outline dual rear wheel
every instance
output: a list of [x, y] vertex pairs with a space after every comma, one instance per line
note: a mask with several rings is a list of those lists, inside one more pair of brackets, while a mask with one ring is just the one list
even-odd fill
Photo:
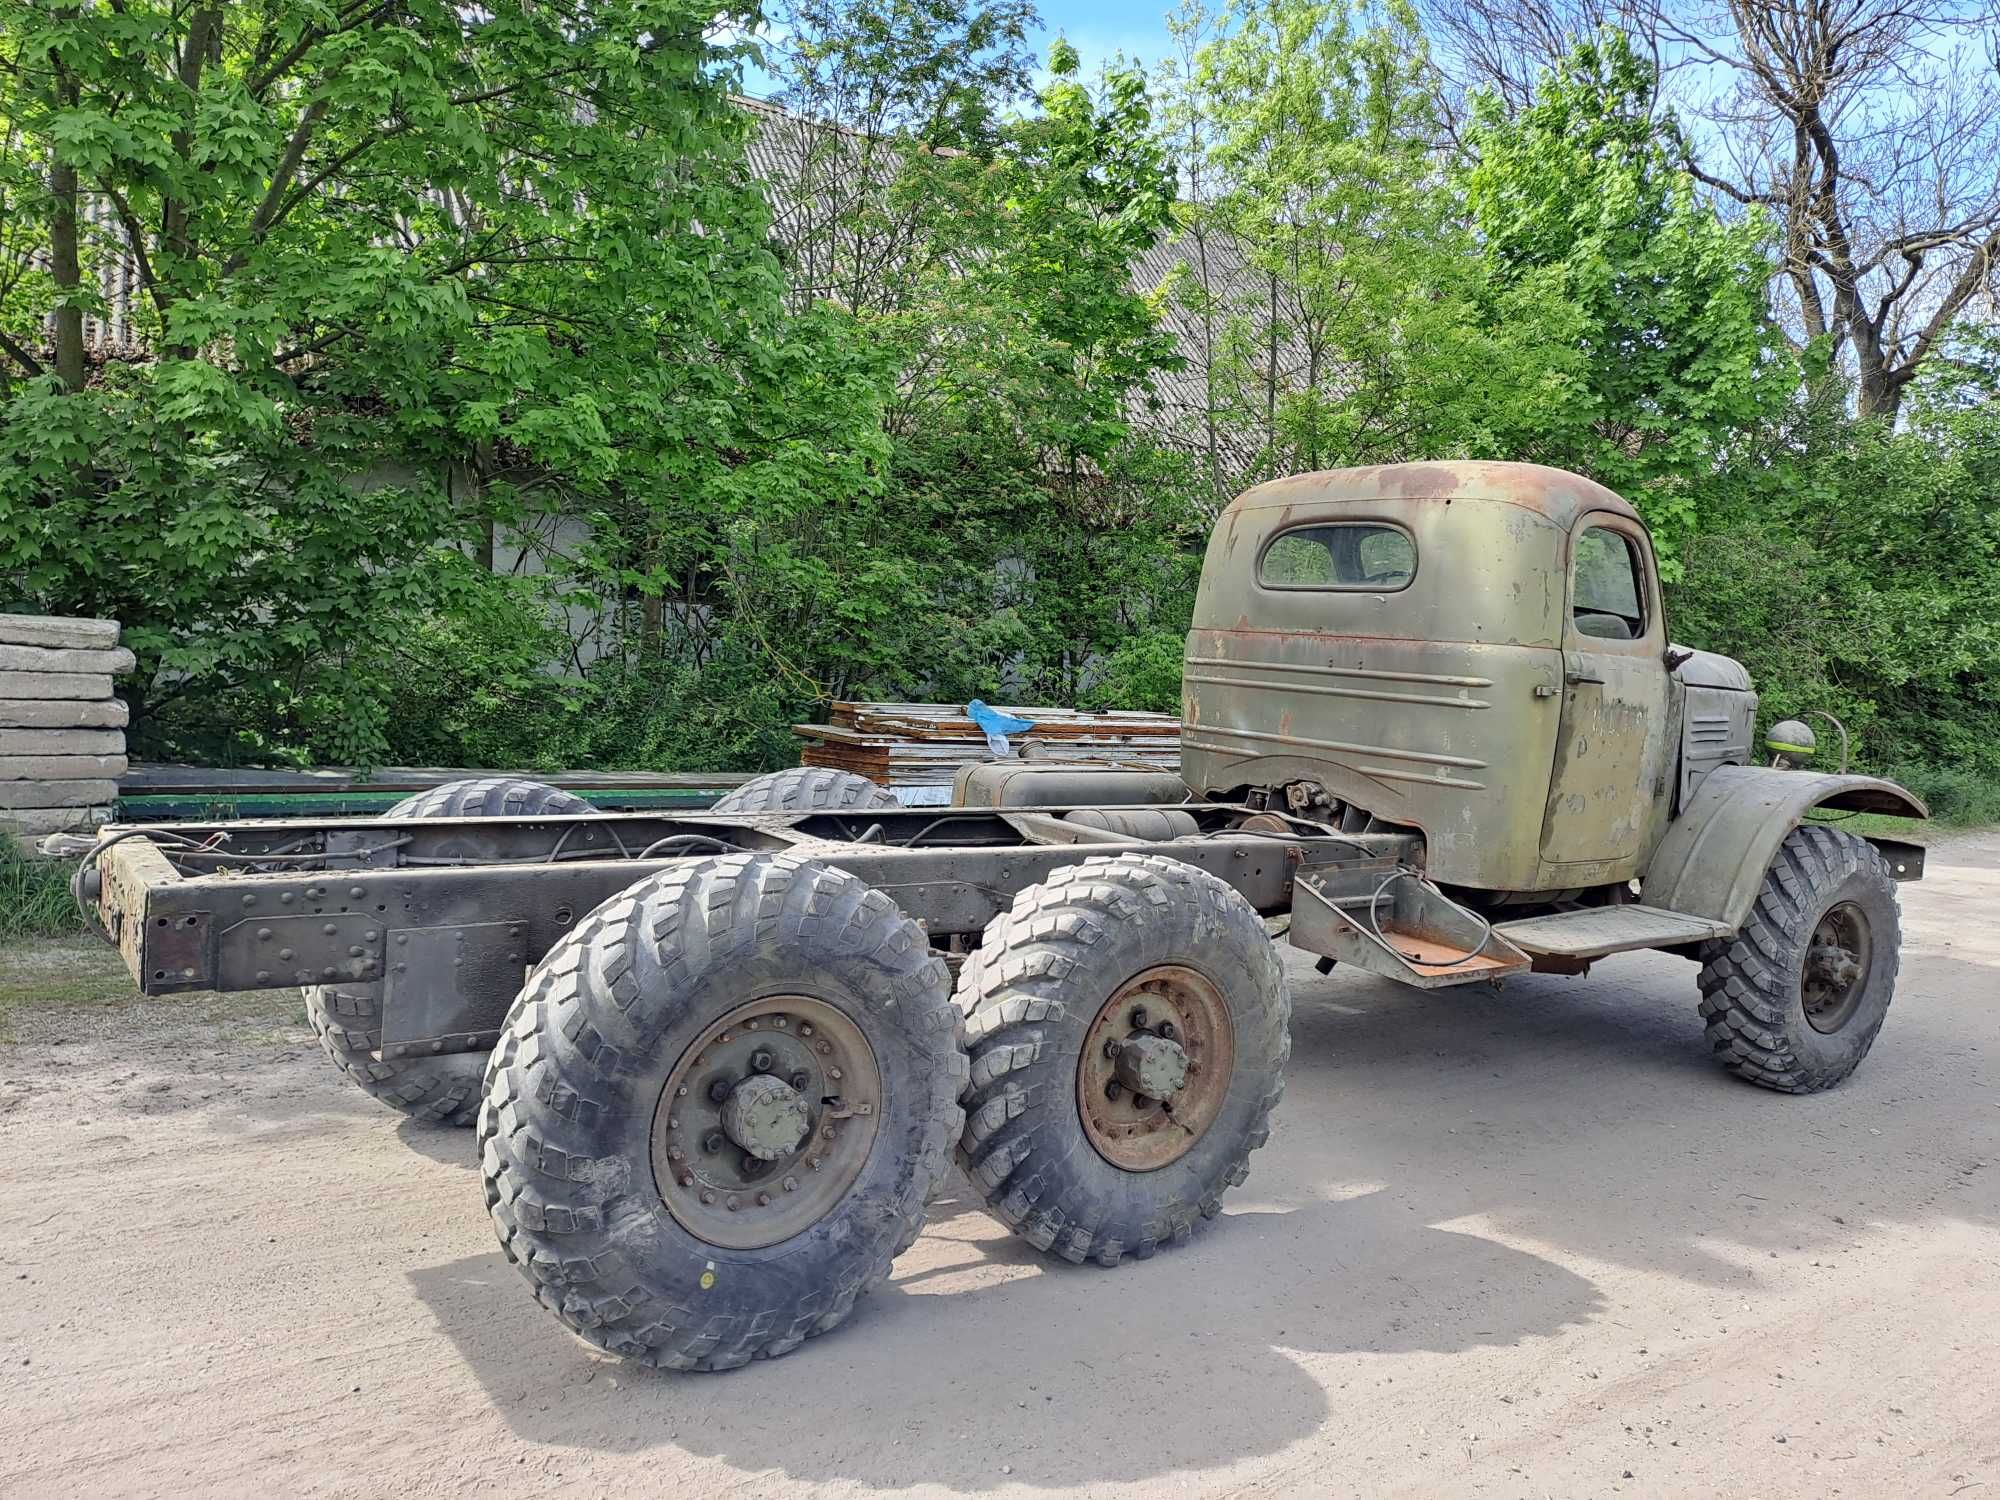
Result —
[[[779, 1354], [836, 1325], [913, 1241], [955, 1155], [995, 1212], [1040, 1248], [1109, 1266], [1189, 1236], [1243, 1177], [1281, 1090], [1290, 1008], [1281, 968], [1254, 909], [1222, 881], [1173, 860], [1126, 857], [1087, 859], [1022, 892], [989, 929], [956, 986], [919, 925], [856, 876], [787, 854], [736, 854], [680, 862], [599, 907], [551, 950], [530, 976], [489, 1063], [477, 1131], [487, 1200], [504, 1248], [550, 1310], [591, 1344], [659, 1367], [716, 1371]], [[877, 806], [867, 782], [822, 772], [739, 793], [740, 812]]]

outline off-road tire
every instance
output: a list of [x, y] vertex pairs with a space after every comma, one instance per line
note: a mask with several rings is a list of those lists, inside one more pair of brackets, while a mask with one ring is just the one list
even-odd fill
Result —
[[[1146, 1259], [1162, 1244], [1182, 1242], [1218, 1211], [1224, 1191], [1246, 1180], [1249, 1154], [1266, 1142], [1290, 1050], [1290, 996], [1282, 965], [1255, 909], [1229, 885], [1192, 865], [1157, 856], [1123, 855], [1085, 859], [1020, 892], [965, 964], [958, 988], [973, 1072], [957, 1159], [993, 1213], [1037, 1247], [1073, 1262], [1115, 1266], [1127, 1255]], [[1162, 964], [1202, 972], [1226, 998], [1234, 1039], [1234, 1066], [1224, 1104], [1204, 1134], [1180, 1159], [1153, 1171], [1133, 1172], [1114, 1165], [1094, 1148], [1082, 1124], [1077, 1100], [1079, 1059], [1085, 1033], [1105, 1003], [1132, 977]]]
[[[917, 1236], [963, 1119], [959, 1098], [968, 1074], [945, 968], [916, 923], [859, 878], [792, 855], [724, 855], [681, 862], [608, 900], [558, 943], [531, 975], [490, 1060], [477, 1132], [486, 1197], [504, 1252], [531, 1282], [541, 1303], [591, 1345], [656, 1367], [713, 1371], [783, 1354], [839, 1324]], [[877, 1136], [854, 1184], [814, 1225], [762, 1249], [724, 1249], [695, 1236], [670, 1213], [654, 1175], [651, 1133], [663, 1088], [689, 1044], [741, 1002], [769, 994], [804, 994], [838, 1006], [866, 1035], [880, 1070], [884, 1099]]]
[[724, 795], [707, 810], [712, 813], [895, 809], [901, 805], [890, 790], [859, 774], [827, 767], [804, 766], [759, 776]]
[[[379, 1101], [422, 1122], [468, 1127], [476, 1116], [486, 1054], [473, 1052], [383, 1061], [373, 1055], [380, 1044], [383, 986], [379, 983], [348, 983], [303, 989], [307, 1017], [330, 1060], [362, 1090]], [[571, 816], [592, 811], [589, 802], [545, 783], [513, 778], [489, 777], [462, 780], [431, 788], [397, 802], [382, 815], [388, 818]]]
[[[1871, 1048], [1891, 1002], [1899, 961], [1900, 931], [1895, 885], [1885, 858], [1864, 839], [1825, 827], [1801, 826], [1787, 835], [1764, 879], [1748, 921], [1735, 936], [1701, 945], [1700, 1010], [1717, 1060], [1732, 1073], [1767, 1088], [1799, 1095], [1829, 1088], [1851, 1074]], [[1821, 916], [1843, 902], [1858, 909], [1870, 928], [1870, 952], [1858, 1005], [1836, 1032], [1820, 1032], [1807, 1019], [1802, 978], [1808, 949]]]

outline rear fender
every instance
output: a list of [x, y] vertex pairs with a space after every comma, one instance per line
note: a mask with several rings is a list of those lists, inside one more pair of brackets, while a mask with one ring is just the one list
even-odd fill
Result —
[[[1733, 931], [1746, 922], [1766, 872], [1788, 832], [1799, 825], [1807, 811], [1817, 808], [1928, 818], [1928, 810], [1918, 798], [1895, 783], [1871, 777], [1725, 765], [1708, 772], [1656, 848], [1643, 880], [1641, 899], [1646, 905], [1723, 922]], [[1914, 846], [1884, 839], [1880, 843], [1903, 879], [1921, 874], [1921, 857], [1913, 857]]]

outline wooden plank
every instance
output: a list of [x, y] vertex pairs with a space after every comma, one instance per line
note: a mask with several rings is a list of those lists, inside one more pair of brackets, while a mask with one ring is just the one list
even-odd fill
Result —
[[0, 643], [57, 648], [108, 649], [117, 646], [120, 632], [119, 621], [103, 619], [34, 616], [13, 614], [0, 614]]
[[49, 698], [26, 700], [0, 701], [0, 726], [26, 728], [122, 728], [129, 722], [129, 709], [125, 703], [116, 699], [89, 700]]

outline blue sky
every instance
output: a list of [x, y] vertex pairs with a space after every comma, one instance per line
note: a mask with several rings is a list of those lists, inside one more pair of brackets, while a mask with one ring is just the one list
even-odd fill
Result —
[[1048, 44], [1060, 33], [1078, 49], [1086, 76], [1094, 74], [1100, 64], [1120, 51], [1143, 62], [1149, 75], [1153, 66], [1171, 47], [1164, 20], [1166, 6], [1159, 0], [1045, 0], [1040, 6], [1044, 28], [1037, 47], [1045, 58]]
[[[1078, 50], [1084, 76], [1093, 77], [1104, 62], [1121, 53], [1140, 62], [1148, 76], [1171, 46], [1164, 18], [1173, 0], [1039, 0], [1042, 28], [1030, 38], [1037, 55], [1045, 61], [1050, 45], [1059, 35], [1067, 38]], [[754, 68], [746, 73], [745, 90], [756, 97], [767, 97], [777, 89], [773, 80]]]

